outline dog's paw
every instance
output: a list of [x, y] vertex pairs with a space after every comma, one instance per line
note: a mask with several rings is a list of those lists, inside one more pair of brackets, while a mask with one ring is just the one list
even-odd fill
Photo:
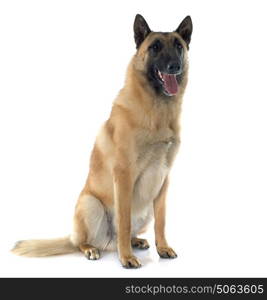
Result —
[[126, 268], [139, 268], [141, 267], [141, 263], [139, 261], [136, 257], [132, 255], [132, 256], [121, 257], [120, 260], [122, 264], [123, 267]]
[[157, 247], [157, 251], [160, 257], [163, 258], [176, 258], [177, 256], [177, 255], [173, 249], [169, 247]]
[[98, 249], [96, 248], [89, 248], [85, 250], [84, 253], [87, 259], [92, 260], [98, 260], [100, 257], [100, 253]]
[[131, 244], [132, 242], [132, 247], [144, 250], [149, 248], [150, 247], [148, 241], [145, 239], [136, 238], [132, 238]]

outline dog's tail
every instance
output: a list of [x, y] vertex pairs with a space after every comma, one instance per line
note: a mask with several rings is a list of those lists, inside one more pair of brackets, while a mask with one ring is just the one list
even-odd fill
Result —
[[13, 249], [11, 251], [15, 254], [23, 256], [34, 257], [40, 257], [56, 255], [65, 254], [76, 252], [78, 251], [78, 247], [75, 247], [71, 242], [70, 238], [69, 237], [65, 237], [63, 238], [54, 239], [46, 240], [28, 240], [18, 241], [15, 245]]

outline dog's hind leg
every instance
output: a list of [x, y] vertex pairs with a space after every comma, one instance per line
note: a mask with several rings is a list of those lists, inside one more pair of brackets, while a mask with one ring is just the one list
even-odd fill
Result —
[[149, 248], [150, 247], [148, 241], [146, 239], [136, 238], [138, 237], [133, 237], [131, 240], [131, 244], [133, 248], [136, 248], [144, 250]]
[[89, 260], [96, 260], [100, 258], [100, 254], [99, 249], [92, 246], [88, 244], [81, 244], [79, 247], [79, 248]]
[[74, 230], [71, 239], [72, 243], [80, 249], [85, 255], [88, 259], [92, 259], [94, 260], [100, 258], [100, 254], [99, 250], [104, 250], [110, 239], [109, 232], [109, 224], [105, 210], [104, 206], [102, 205], [101, 201], [92, 195], [88, 194], [81, 194], [81, 195], [76, 206], [74, 220]]

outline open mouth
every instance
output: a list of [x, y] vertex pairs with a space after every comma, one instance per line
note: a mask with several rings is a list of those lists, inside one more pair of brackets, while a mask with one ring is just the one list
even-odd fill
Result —
[[179, 88], [177, 80], [177, 75], [179, 75], [178, 73], [176, 74], [172, 74], [164, 73], [156, 69], [156, 74], [157, 78], [163, 87], [163, 89], [164, 93], [168, 96], [172, 96], [176, 94], [177, 94]]

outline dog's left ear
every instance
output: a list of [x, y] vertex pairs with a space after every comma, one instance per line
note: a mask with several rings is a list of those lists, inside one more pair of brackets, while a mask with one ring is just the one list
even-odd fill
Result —
[[176, 31], [183, 39], [186, 43], [187, 45], [187, 49], [189, 49], [189, 44], [191, 40], [192, 30], [193, 32], [193, 27], [192, 20], [190, 16], [187, 16], [181, 23], [179, 26], [176, 30]]
[[139, 14], [137, 14], [135, 18], [134, 25], [134, 35], [136, 46], [137, 50], [141, 44], [147, 36], [151, 31], [147, 23], [143, 17]]

